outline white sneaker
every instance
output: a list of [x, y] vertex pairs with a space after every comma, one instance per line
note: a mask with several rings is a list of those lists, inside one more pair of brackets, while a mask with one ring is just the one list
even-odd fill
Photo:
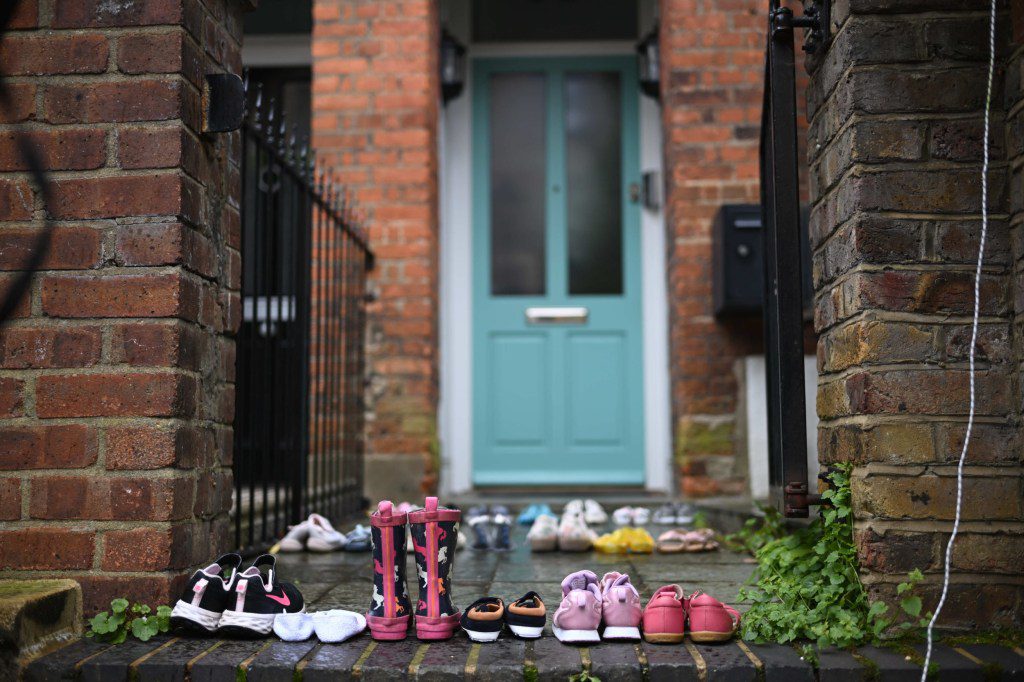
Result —
[[558, 538], [558, 522], [556, 518], [545, 514], [541, 514], [536, 518], [529, 531], [527, 537], [531, 550], [535, 552], [552, 551], [557, 548]]
[[595, 532], [589, 528], [582, 514], [568, 514], [563, 516], [558, 533], [559, 548], [563, 551], [572, 552], [581, 552], [589, 550], [597, 536]]
[[335, 609], [324, 612], [315, 612], [311, 614], [312, 623], [319, 641], [326, 643], [339, 643], [351, 638], [365, 630], [367, 624], [364, 616], [355, 612]]
[[607, 522], [608, 516], [599, 503], [592, 499], [588, 499], [584, 501], [584, 519], [588, 524], [597, 525], [603, 524]]
[[631, 507], [625, 506], [614, 510], [612, 517], [615, 524], [619, 526], [624, 526], [633, 525], [635, 518], [635, 510]]
[[306, 521], [309, 527], [309, 533], [306, 543], [306, 548], [311, 551], [318, 552], [330, 552], [343, 548], [346, 543], [345, 537], [332, 526], [328, 519], [313, 512]]
[[564, 507], [562, 513], [562, 518], [564, 519], [569, 516], [577, 515], [583, 513], [584, 509], [584, 503], [582, 499], [572, 499]]
[[640, 526], [648, 524], [650, 522], [651, 514], [650, 510], [644, 507], [635, 507], [633, 510], [633, 521], [635, 525]]
[[305, 542], [308, 537], [310, 532], [308, 520], [291, 527], [286, 535], [281, 540], [278, 544], [280, 552], [299, 552], [305, 550]]

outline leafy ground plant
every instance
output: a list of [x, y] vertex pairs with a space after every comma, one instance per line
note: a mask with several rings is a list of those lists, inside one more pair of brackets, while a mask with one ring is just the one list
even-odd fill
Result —
[[148, 605], [135, 603], [129, 606], [129, 600], [122, 598], [111, 600], [110, 611], [102, 611], [89, 620], [89, 628], [85, 635], [102, 641], [117, 644], [124, 642], [129, 633], [141, 641], [147, 641], [157, 634], [169, 631], [171, 609], [167, 606], [158, 606], [154, 614]]
[[890, 627], [901, 635], [927, 625], [927, 618], [921, 618], [921, 599], [914, 594], [915, 585], [924, 577], [917, 569], [898, 588], [901, 610], [910, 620], [894, 627], [894, 619], [887, 618], [888, 606], [881, 602], [869, 603], [867, 593], [859, 578], [850, 499], [850, 466], [841, 466], [829, 473], [830, 489], [822, 494], [828, 505], [823, 507], [817, 519], [806, 527], [786, 532], [782, 530], [781, 518], [770, 517], [741, 531], [737, 542], [754, 551], [758, 564], [750, 587], [742, 588], [738, 598], [754, 602], [743, 618], [743, 638], [756, 642], [789, 642], [807, 640], [819, 646], [849, 647], [877, 642]]

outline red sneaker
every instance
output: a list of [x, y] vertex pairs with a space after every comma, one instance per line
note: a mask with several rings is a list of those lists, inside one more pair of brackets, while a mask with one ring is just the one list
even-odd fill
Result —
[[667, 585], [658, 589], [647, 603], [642, 616], [643, 637], [649, 643], [679, 643], [683, 641], [685, 633], [685, 624], [686, 616], [683, 603], [683, 593], [681, 587], [677, 585]]

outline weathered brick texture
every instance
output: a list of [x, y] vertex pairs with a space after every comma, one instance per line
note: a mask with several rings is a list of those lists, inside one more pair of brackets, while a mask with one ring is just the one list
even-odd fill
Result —
[[[315, 0], [313, 10], [313, 141], [319, 159], [336, 168], [343, 185], [352, 190], [360, 208], [365, 211], [376, 262], [371, 287], [378, 295], [369, 312], [369, 370], [372, 376], [368, 418], [368, 476], [418, 481], [433, 438], [438, 398], [437, 293], [438, 282], [437, 169], [437, 123], [440, 98], [437, 70], [439, 30], [437, 0]], [[393, 455], [412, 455], [408, 467], [381, 469], [375, 461], [393, 461]]]
[[[149, 0], [128, 3], [18, 0], [12, 29], [0, 42], [0, 65], [11, 100], [0, 112], [0, 297], [27, 261], [47, 215], [53, 221], [53, 241], [27, 296], [0, 336], [0, 578], [58, 573], [82, 581], [87, 612], [104, 606], [113, 595], [164, 604], [175, 595], [187, 570], [229, 545], [234, 363], [233, 335], [239, 320], [239, 134], [202, 134], [200, 107], [203, 73], [240, 70], [241, 14], [248, 4], [237, 0]], [[51, 200], [46, 206], [30, 179], [15, 143], [27, 139], [49, 171]]]
[[[834, 39], [827, 53], [808, 60], [811, 76], [808, 94], [812, 245], [814, 249], [815, 321], [819, 333], [819, 450], [823, 463], [852, 462], [855, 524], [863, 578], [873, 596], [894, 599], [895, 586], [910, 569], [919, 568], [927, 575], [922, 588], [926, 610], [934, 607], [941, 584], [942, 563], [956, 501], [955, 466], [962, 447], [968, 412], [968, 358], [975, 264], [980, 233], [982, 126], [988, 48], [987, 2], [850, 0], [833, 4]], [[981, 290], [981, 320], [977, 349], [977, 417], [965, 471], [962, 525], [953, 556], [953, 589], [939, 624], [951, 627], [1021, 626], [1023, 589], [1019, 577], [1024, 551], [1020, 425], [1021, 393], [1020, 256], [1021, 187], [1018, 177], [1024, 141], [1019, 129], [1021, 51], [1002, 2], [998, 38], [999, 53], [993, 102], [989, 200], [990, 220]]]

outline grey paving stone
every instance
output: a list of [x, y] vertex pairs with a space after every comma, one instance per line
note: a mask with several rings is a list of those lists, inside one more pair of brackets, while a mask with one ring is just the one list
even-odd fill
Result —
[[80, 666], [80, 679], [86, 682], [112, 682], [125, 681], [129, 679], [129, 666], [141, 657], [168, 642], [172, 638], [166, 635], [159, 635], [144, 643], [130, 638], [124, 643], [111, 647], [94, 657], [89, 659]]
[[477, 660], [476, 670], [471, 679], [492, 682], [497, 682], [501, 680], [522, 679], [526, 658], [526, 642], [509, 636], [505, 636], [492, 643], [481, 644]]
[[409, 666], [418, 649], [423, 643], [413, 636], [401, 641], [387, 642], [378, 642], [375, 648], [362, 664], [360, 677], [368, 682], [382, 682], [394, 680], [405, 680], [408, 675]]
[[799, 653], [790, 646], [774, 644], [759, 645], [755, 644], [746, 644], [751, 651], [763, 664], [765, 682], [815, 682], [814, 669], [810, 663], [801, 659]]
[[699, 680], [697, 664], [687, 648], [681, 644], [654, 644], [645, 642], [641, 644], [641, 649], [647, 661], [648, 679], [652, 682], [695, 682]]
[[273, 641], [269, 646], [258, 654], [250, 663], [246, 669], [246, 682], [293, 682], [296, 665], [313, 650], [317, 643], [315, 636], [309, 640], [302, 642]]
[[630, 681], [643, 681], [643, 669], [638, 654], [638, 645], [631, 643], [617, 643], [607, 642], [588, 648], [591, 662], [591, 674], [601, 679]]
[[111, 645], [84, 638], [67, 645], [58, 650], [31, 663], [24, 672], [24, 679], [28, 682], [48, 682], [75, 678], [77, 674], [76, 664], [89, 657], [95, 655], [108, 649]]
[[826, 647], [818, 651], [818, 661], [819, 679], [840, 682], [860, 682], [868, 677], [868, 671], [862, 662], [848, 652], [834, 647]]
[[426, 682], [445, 682], [463, 679], [467, 657], [469, 652], [469, 645], [461, 637], [445, 641], [431, 643], [418, 667], [416, 679]]
[[755, 665], [739, 647], [733, 642], [719, 644], [694, 644], [704, 661], [709, 682], [754, 682], [758, 677]]
[[159, 650], [135, 667], [138, 679], [156, 682], [184, 682], [186, 675], [186, 669], [187, 663], [197, 656], [217, 645], [220, 640], [213, 638], [183, 637], [178, 639], [168, 646]]
[[301, 670], [302, 682], [323, 682], [356, 679], [352, 672], [353, 667], [372, 642], [369, 637], [364, 635], [340, 644], [322, 644], [307, 658], [298, 666]]
[[270, 644], [270, 640], [226, 640], [197, 660], [192, 665], [190, 677], [191, 682], [235, 682], [239, 672], [239, 665]]
[[310, 604], [310, 610], [317, 610], [344, 609], [362, 613], [366, 611], [371, 602], [372, 584], [370, 580], [355, 579], [337, 584], [315, 601]]
[[965, 645], [961, 648], [984, 662], [986, 668], [995, 672], [997, 666], [1003, 680], [1024, 680], [1024, 657], [1009, 648], [995, 645], [979, 644], [977, 645]]
[[[938, 680], [956, 680], [960, 682], [982, 682], [986, 679], [985, 672], [983, 667], [944, 645], [936, 644], [933, 648], [931, 661], [938, 669]], [[921, 644], [914, 647], [923, 660], [926, 650], [926, 645]]]
[[919, 677], [921, 669], [918, 664], [910, 660], [904, 655], [885, 648], [869, 646], [858, 648], [856, 653], [875, 664], [877, 668], [877, 676], [873, 678], [883, 682], [902, 682], [909, 679], [913, 679], [912, 674], [916, 673]]
[[564, 645], [548, 632], [543, 637], [532, 641], [528, 650], [530, 658], [537, 672], [538, 681], [557, 680], [564, 682], [570, 676], [580, 672], [583, 668], [579, 649]]

